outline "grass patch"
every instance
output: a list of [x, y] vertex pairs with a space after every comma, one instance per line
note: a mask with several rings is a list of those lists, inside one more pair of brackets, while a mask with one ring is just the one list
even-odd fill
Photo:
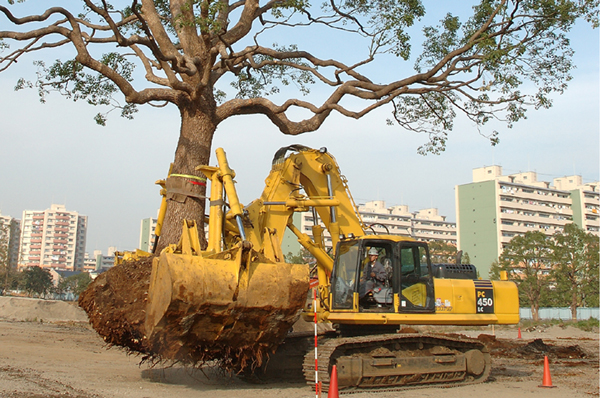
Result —
[[590, 332], [593, 331], [597, 331], [600, 327], [600, 322], [598, 319], [594, 318], [588, 318], [590, 319], [578, 321], [572, 324], [572, 326], [576, 327], [582, 330]]

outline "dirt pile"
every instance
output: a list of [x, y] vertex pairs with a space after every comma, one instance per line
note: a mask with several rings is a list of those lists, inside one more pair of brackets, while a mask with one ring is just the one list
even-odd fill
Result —
[[87, 322], [88, 318], [84, 312], [76, 306], [63, 301], [51, 300], [45, 300], [17, 297], [0, 297], [0, 319], [15, 321], [73, 322]]
[[500, 358], [518, 358], [534, 360], [539, 360], [547, 356], [552, 359], [583, 359], [589, 356], [579, 345], [563, 346], [555, 345], [547, 341], [545, 342], [541, 339], [535, 339], [531, 341], [496, 339], [493, 335], [481, 334], [478, 339], [486, 344], [489, 349], [492, 356]]

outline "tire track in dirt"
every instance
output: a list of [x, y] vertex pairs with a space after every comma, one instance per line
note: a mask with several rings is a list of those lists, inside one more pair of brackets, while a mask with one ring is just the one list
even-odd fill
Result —
[[[27, 368], [21, 368], [9, 366], [2, 366], [0, 369], [0, 381], [3, 386], [2, 396], [6, 398], [101, 398], [100, 396], [80, 390], [57, 380], [53, 380], [43, 377], [40, 372]], [[11, 391], [11, 385], [14, 385], [15, 390]]]

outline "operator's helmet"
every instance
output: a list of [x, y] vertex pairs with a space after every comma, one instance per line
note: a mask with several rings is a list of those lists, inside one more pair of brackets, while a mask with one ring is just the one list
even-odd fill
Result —
[[379, 254], [376, 248], [372, 247], [374, 248], [371, 248], [368, 252], [368, 254], [369, 256], [374, 255], [378, 256]]

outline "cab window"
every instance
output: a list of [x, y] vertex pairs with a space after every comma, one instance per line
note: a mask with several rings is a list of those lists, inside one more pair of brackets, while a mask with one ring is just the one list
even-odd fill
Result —
[[429, 270], [427, 250], [425, 245], [417, 244], [405, 244], [400, 247], [400, 302], [399, 311], [430, 311], [433, 307], [433, 285]]
[[355, 290], [357, 278], [356, 277], [358, 269], [359, 249], [358, 241], [340, 242], [338, 247], [334, 271], [331, 282], [333, 299], [333, 308], [344, 309], [351, 309], [353, 305], [353, 294]]

